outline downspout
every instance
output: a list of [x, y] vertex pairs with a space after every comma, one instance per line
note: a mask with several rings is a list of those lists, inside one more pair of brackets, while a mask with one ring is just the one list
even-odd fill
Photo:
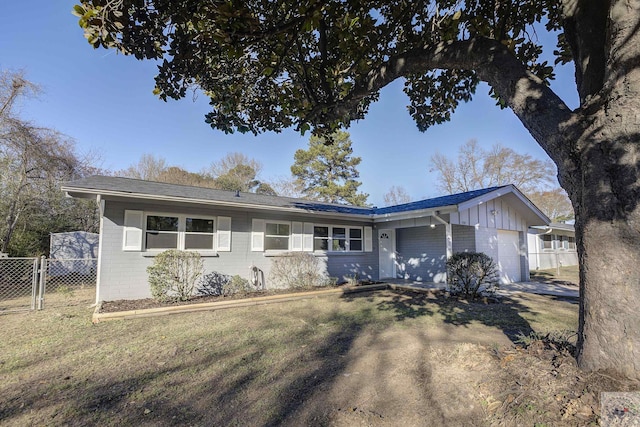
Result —
[[106, 201], [102, 200], [100, 193], [96, 197], [96, 202], [98, 206], [99, 214], [99, 227], [98, 256], [96, 272], [96, 299], [95, 303], [96, 305], [100, 304], [99, 295], [100, 297], [100, 289], [101, 267], [102, 262], [103, 240], [103, 219], [105, 208], [105, 202]]
[[451, 224], [440, 217], [440, 211], [436, 211], [433, 216], [436, 220], [445, 226], [446, 244], [446, 259], [448, 260], [452, 255], [452, 228]]

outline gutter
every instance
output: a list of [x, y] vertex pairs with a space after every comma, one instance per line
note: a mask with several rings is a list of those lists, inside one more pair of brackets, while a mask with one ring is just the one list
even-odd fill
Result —
[[159, 201], [164, 201], [188, 203], [193, 204], [223, 206], [237, 208], [245, 208], [259, 210], [264, 210], [283, 211], [299, 213], [306, 213], [325, 216], [334, 216], [339, 215], [342, 217], [347, 217], [360, 220], [367, 219], [373, 219], [373, 214], [360, 214], [322, 211], [292, 207], [284, 207], [265, 205], [261, 205], [250, 203], [243, 203], [213, 200], [187, 198], [174, 196], [157, 196], [140, 193], [124, 193], [116, 191], [104, 190], [82, 189], [64, 186], [60, 188], [68, 194], [71, 193], [92, 194], [104, 201], [104, 196], [130, 198]]

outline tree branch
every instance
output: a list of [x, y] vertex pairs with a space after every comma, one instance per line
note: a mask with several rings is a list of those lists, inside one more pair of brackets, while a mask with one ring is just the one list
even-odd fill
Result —
[[[474, 70], [482, 81], [487, 82], [515, 113], [534, 138], [556, 163], [564, 163], [573, 157], [573, 142], [582, 131], [578, 118], [560, 98], [540, 79], [533, 74], [499, 42], [488, 38], [475, 38], [469, 40], [443, 43], [424, 49], [415, 49], [393, 57], [368, 74], [367, 80], [359, 82], [347, 97], [331, 106], [334, 117], [351, 117], [351, 111], [356, 111], [359, 104], [364, 100], [398, 78], [416, 74], [422, 74], [431, 69], [455, 69]], [[319, 112], [327, 106], [319, 106]]]

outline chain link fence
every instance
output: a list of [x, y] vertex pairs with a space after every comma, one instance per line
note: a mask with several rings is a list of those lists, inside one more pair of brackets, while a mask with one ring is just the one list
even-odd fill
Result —
[[48, 259], [44, 258], [0, 258], [0, 312], [43, 309], [46, 303], [46, 307], [66, 306], [74, 304], [92, 303], [95, 295], [97, 264], [97, 259]]
[[38, 276], [39, 258], [0, 258], [0, 312], [5, 311], [31, 310], [36, 309], [36, 300], [38, 285]]

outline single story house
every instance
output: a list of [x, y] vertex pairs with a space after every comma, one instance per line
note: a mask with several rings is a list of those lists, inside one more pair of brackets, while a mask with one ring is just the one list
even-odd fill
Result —
[[317, 257], [330, 276], [341, 278], [354, 277], [376, 280], [388, 278], [427, 282], [445, 282], [446, 260], [454, 251], [478, 251], [486, 253], [498, 261], [503, 282], [527, 280], [529, 276], [526, 233], [530, 225], [548, 225], [549, 219], [512, 184], [381, 208], [349, 206], [283, 197], [234, 192], [108, 176], [93, 176], [64, 184], [62, 188], [70, 197], [95, 198], [100, 208], [100, 233], [97, 290], [97, 300], [135, 299], [150, 297], [146, 270], [158, 253], [171, 248], [198, 251], [204, 260], [205, 273], [213, 271], [250, 278], [258, 271], [268, 289], [271, 260], [288, 252], [307, 252]]
[[575, 229], [573, 224], [569, 224], [552, 222], [548, 225], [538, 226], [530, 226], [528, 231], [529, 265], [530, 270], [548, 269], [561, 267], [578, 265], [578, 259], [576, 247]]

